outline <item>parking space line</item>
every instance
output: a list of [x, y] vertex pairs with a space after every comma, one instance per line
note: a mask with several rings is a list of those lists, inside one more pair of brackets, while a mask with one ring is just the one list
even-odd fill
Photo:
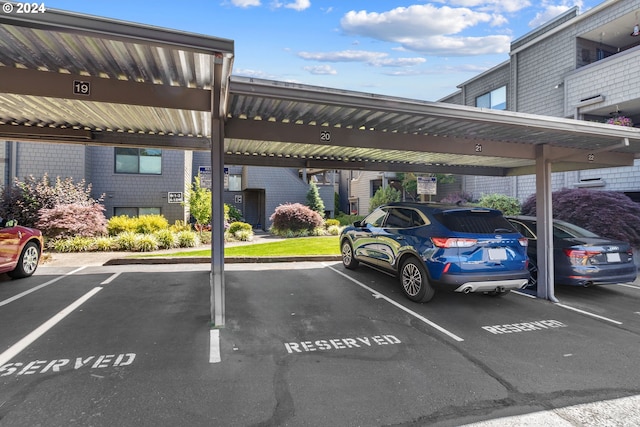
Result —
[[0, 355], [0, 366], [4, 365], [14, 357], [34, 342], [45, 333], [81, 305], [102, 289], [101, 287], [96, 287], [62, 310], [12, 346]]
[[0, 307], [8, 304], [29, 294], [56, 282], [67, 276], [71, 275], [87, 267], [83, 266], [63, 275], [56, 277], [56, 278], [35, 287], [0, 302]]
[[620, 286], [627, 287], [635, 289], [640, 289], [640, 286], [631, 285], [627, 284], [616, 284], [616, 286]]
[[217, 363], [221, 362], [220, 350], [219, 333], [219, 329], [210, 329], [210, 354], [209, 363]]
[[582, 310], [569, 306], [560, 303], [556, 303], [554, 304], [563, 308], [577, 312], [585, 315], [603, 320], [619, 325], [622, 325], [623, 323], [612, 319], [589, 312]]
[[512, 290], [512, 293], [523, 296], [534, 299], [537, 299], [537, 297], [533, 295], [523, 292], [515, 290]]
[[465, 341], [464, 339], [447, 330], [424, 317], [389, 298], [383, 295], [359, 281], [338, 270], [327, 264], [323, 263], [324, 266], [339, 274], [363, 288], [373, 293], [374, 298], [378, 299], [382, 299], [402, 310], [444, 334], [459, 342]]
[[106, 285], [110, 283], [118, 277], [121, 273], [122, 272], [118, 272], [116, 273], [115, 273], [101, 283], [101, 285]]

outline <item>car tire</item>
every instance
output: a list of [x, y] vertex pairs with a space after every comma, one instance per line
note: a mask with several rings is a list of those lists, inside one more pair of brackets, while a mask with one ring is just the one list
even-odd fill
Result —
[[431, 300], [435, 294], [435, 290], [429, 282], [426, 270], [422, 262], [418, 259], [414, 257], [410, 257], [403, 261], [399, 273], [399, 278], [402, 290], [407, 298], [415, 302], [427, 302]]
[[28, 242], [23, 249], [19, 258], [15, 269], [7, 273], [12, 278], [23, 278], [31, 276], [35, 272], [39, 262], [40, 256], [40, 251], [38, 245], [33, 242]]
[[530, 275], [526, 289], [537, 289], [537, 283], [538, 269], [536, 263], [530, 259], [529, 258], [528, 267], [528, 268]]
[[351, 244], [348, 240], [344, 240], [341, 247], [341, 252], [343, 265], [348, 269], [356, 269], [359, 264], [359, 260], [355, 259], [355, 255]]

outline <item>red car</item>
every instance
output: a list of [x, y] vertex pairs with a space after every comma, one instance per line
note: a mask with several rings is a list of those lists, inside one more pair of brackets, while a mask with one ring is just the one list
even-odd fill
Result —
[[30, 276], [36, 271], [43, 248], [43, 239], [41, 231], [36, 229], [18, 226], [16, 221], [12, 220], [7, 221], [0, 219], [0, 273], [6, 273], [13, 278], [22, 278]]

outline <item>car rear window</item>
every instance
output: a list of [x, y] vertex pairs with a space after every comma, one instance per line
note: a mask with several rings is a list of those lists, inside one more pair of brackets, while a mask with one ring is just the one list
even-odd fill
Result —
[[509, 233], [517, 233], [513, 226], [498, 212], [494, 211], [474, 210], [457, 210], [455, 211], [446, 211], [435, 215], [437, 220], [450, 230], [456, 232], [473, 233], [490, 234], [511, 232]]

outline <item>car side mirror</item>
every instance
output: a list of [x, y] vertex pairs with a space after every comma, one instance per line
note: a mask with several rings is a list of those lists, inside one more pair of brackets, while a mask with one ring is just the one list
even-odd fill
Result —
[[353, 224], [354, 227], [356, 227], [360, 228], [364, 226], [363, 221], [359, 220], [361, 221], [355, 221]]

